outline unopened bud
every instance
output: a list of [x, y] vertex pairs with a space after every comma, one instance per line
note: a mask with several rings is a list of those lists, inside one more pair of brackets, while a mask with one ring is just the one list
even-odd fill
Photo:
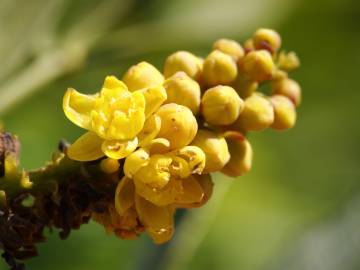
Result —
[[243, 47], [245, 51], [245, 53], [249, 53], [251, 51], [255, 50], [253, 39], [249, 38], [251, 39], [246, 40], [243, 45]]
[[168, 150], [177, 149], [181, 148], [189, 144], [194, 138], [196, 134], [198, 127], [196, 119], [190, 109], [184, 106], [173, 103], [165, 104], [166, 105], [161, 106], [157, 112], [157, 114], [161, 119], [161, 128], [158, 134], [158, 137], [167, 139], [170, 143]]
[[272, 105], [270, 101], [265, 96], [256, 93], [251, 96], [245, 99], [245, 104], [244, 109], [237, 120], [234, 124], [234, 127], [241, 131], [261, 131], [269, 127], [273, 123], [274, 119], [274, 110]]
[[202, 109], [202, 113], [205, 119], [209, 124], [216, 125], [228, 125], [234, 122], [239, 116], [244, 107], [244, 103], [243, 101], [232, 87], [220, 85], [215, 87], [208, 89], [203, 96], [201, 101]]
[[218, 50], [233, 57], [236, 61], [244, 56], [244, 50], [240, 44], [234, 40], [226, 39], [219, 39], [213, 44], [213, 48], [214, 50]]
[[275, 95], [270, 98], [274, 108], [274, 121], [271, 126], [273, 129], [280, 130], [286, 130], [291, 128], [295, 125], [296, 119], [296, 113], [295, 106], [291, 101], [290, 99], [284, 96], [279, 95]]
[[264, 49], [265, 49], [271, 52], [271, 53], [275, 53], [281, 46], [281, 38], [279, 34], [275, 31], [271, 29], [267, 29], [261, 28], [263, 29], [259, 29], [255, 32], [253, 37], [254, 43], [255, 48], [259, 50]]
[[220, 136], [213, 132], [204, 129], [200, 129], [192, 143], [192, 144], [201, 148], [204, 152], [206, 156], [206, 160], [205, 167], [202, 173], [206, 173], [215, 172], [221, 170], [229, 160], [230, 158], [229, 150], [225, 138]]
[[287, 97], [296, 105], [294, 106], [299, 106], [301, 102], [301, 88], [299, 84], [295, 81], [291, 79], [287, 78], [286, 78], [279, 80], [275, 80], [272, 84], [272, 94], [275, 95], [282, 95]]
[[271, 55], [268, 51], [264, 50], [260, 50], [258, 51], [253, 51], [249, 52], [239, 64], [241, 69], [250, 79], [254, 81], [261, 82], [271, 79], [274, 71], [275, 70], [275, 66]]
[[100, 166], [101, 170], [106, 173], [109, 174], [114, 173], [119, 170], [120, 165], [118, 161], [118, 160], [110, 158], [106, 158], [102, 160], [101, 159]]
[[277, 62], [277, 64], [278, 68], [289, 72], [299, 67], [300, 65], [300, 61], [295, 52], [288, 52], [290, 53], [281, 52], [279, 55]]
[[215, 50], [206, 57], [204, 61], [203, 68], [203, 77], [204, 83], [208, 86], [213, 86], [221, 84], [225, 85], [230, 83], [236, 79], [237, 73], [237, 67], [234, 59], [230, 56], [218, 50]]
[[125, 74], [122, 79], [130, 91], [134, 91], [145, 88], [154, 87], [162, 84], [164, 80], [163, 75], [152, 65], [146, 62], [141, 62], [129, 68]]
[[235, 177], [240, 176], [246, 173], [251, 169], [252, 165], [253, 151], [251, 145], [247, 139], [242, 136], [230, 136], [226, 138], [230, 153], [230, 159], [228, 163], [224, 167], [221, 172], [228, 176]]
[[194, 115], [198, 113], [200, 105], [200, 101], [201, 91], [199, 84], [194, 80], [189, 77], [186, 73], [182, 72], [178, 72], [166, 80], [164, 84], [164, 88], [166, 89], [167, 94], [167, 98], [166, 103], [174, 103], [188, 107], [192, 111]]
[[181, 71], [185, 72], [188, 76], [197, 81], [200, 79], [202, 70], [202, 60], [196, 56], [189, 52], [185, 51], [179, 51], [174, 53], [167, 57], [164, 64], [164, 74], [165, 78], [167, 78], [171, 76], [180, 71]]
[[235, 89], [241, 98], [244, 99], [252, 95], [258, 88], [259, 84], [255, 81], [250, 80], [245, 74], [243, 74], [239, 73], [236, 79], [233, 84], [234, 89]]

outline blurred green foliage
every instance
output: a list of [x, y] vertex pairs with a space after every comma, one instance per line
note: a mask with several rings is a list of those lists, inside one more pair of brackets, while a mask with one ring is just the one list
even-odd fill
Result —
[[[162, 265], [164, 269], [233, 269], [256, 270], [281, 269], [287, 269], [288, 264], [297, 269], [294, 265], [303, 263], [301, 240], [306, 234], [322, 224], [335, 223], [348, 203], [359, 195], [360, 185], [359, 149], [360, 141], [358, 76], [360, 63], [360, 3], [352, 0], [287, 1], [283, 0], [225, 1], [140, 1], [112, 1], [113, 8], [103, 5], [103, 11], [96, 15], [96, 10], [101, 10], [98, 1], [54, 1], [54, 8], [39, 0], [29, 1], [33, 9], [28, 9], [24, 1], [16, 1], [16, 16], [11, 15], [14, 10], [12, 1], [1, 0], [0, 5], [0, 33], [18, 33], [18, 39], [9, 40], [2, 36], [3, 41], [14, 41], [17, 46], [0, 46], [0, 54], [9, 68], [0, 75], [0, 98], [23, 71], [27, 71], [42, 53], [62, 46], [67, 37], [78, 37], [68, 34], [82, 22], [86, 33], [75, 42], [85, 42], [81, 50], [86, 50], [86, 62], [78, 61], [72, 69], [61, 69], [57, 74], [42, 79], [43, 83], [27, 89], [26, 99], [21, 100], [0, 115], [8, 131], [18, 134], [22, 142], [22, 165], [26, 168], [39, 167], [47, 160], [61, 137], [73, 142], [82, 131], [66, 121], [61, 109], [61, 100], [65, 89], [70, 86], [92, 93], [99, 88], [105, 75], [112, 74], [120, 76], [125, 69], [140, 60], [150, 61], [160, 68], [167, 54], [179, 49], [188, 49], [203, 55], [208, 52], [212, 41], [219, 37], [228, 37], [243, 41], [257, 28], [263, 26], [274, 27], [281, 33], [285, 49], [297, 51], [303, 66], [292, 75], [303, 85], [304, 102], [299, 109], [297, 126], [293, 130], [283, 133], [271, 131], [251, 135], [250, 140], [254, 148], [255, 158], [252, 172], [236, 181], [217, 176], [217, 184], [223, 181], [234, 181], [225, 197], [212, 224], [205, 224], [207, 219], [199, 220], [189, 232], [195, 239], [200, 231], [209, 229], [196, 252], [179, 263], [173, 253]], [[155, 264], [147, 265], [143, 261], [155, 249], [145, 237], [136, 241], [122, 241], [107, 235], [99, 225], [91, 224], [85, 226], [65, 241], [61, 241], [55, 233], [49, 233], [49, 242], [40, 245], [40, 256], [28, 262], [28, 270], [57, 269], [79, 270], [86, 269], [137, 269], [146, 265], [145, 269], [155, 269]], [[27, 35], [35, 16], [57, 11], [47, 18], [56, 26], [45, 29], [43, 24], [33, 26], [31, 34]], [[336, 247], [320, 254], [313, 245], [315, 261], [331, 258]], [[88, 24], [85, 19], [93, 12], [96, 19]], [[347, 227], [351, 236], [358, 227]], [[360, 263], [354, 263], [352, 269], [360, 269]], [[341, 267], [332, 269], [347, 269], [345, 260]], [[7, 269], [1, 261], [0, 269]], [[12, 51], [19, 54], [10, 58]], [[177, 251], [188, 247], [184, 244]], [[310, 264], [311, 269], [320, 269]], [[315, 235], [322, 232], [317, 229]]]

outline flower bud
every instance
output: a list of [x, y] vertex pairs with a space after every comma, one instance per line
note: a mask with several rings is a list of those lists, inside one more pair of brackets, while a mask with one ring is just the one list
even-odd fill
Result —
[[249, 53], [251, 51], [255, 50], [253, 39], [249, 38], [251, 39], [246, 40], [243, 45], [243, 47], [245, 51], [245, 53]]
[[257, 51], [253, 51], [249, 52], [239, 64], [241, 69], [250, 79], [254, 81], [261, 82], [268, 80], [270, 80], [275, 69], [274, 63], [270, 53], [265, 50], [261, 50]]
[[213, 48], [214, 50], [218, 50], [233, 57], [236, 61], [237, 60], [243, 57], [245, 53], [244, 54], [244, 50], [241, 45], [237, 42], [233, 40], [227, 39], [219, 39], [213, 44]]
[[260, 94], [255, 93], [251, 96], [245, 99], [244, 105], [244, 109], [237, 120], [233, 126], [242, 131], [260, 131], [265, 129], [273, 123], [274, 119], [274, 111], [273, 107], [271, 103], [267, 98]]
[[201, 148], [204, 152], [206, 156], [206, 160], [205, 167], [202, 173], [206, 173], [215, 172], [221, 170], [229, 160], [230, 156], [227, 144], [225, 138], [218, 135], [208, 130], [203, 129], [199, 129], [197, 134], [195, 138], [191, 144]]
[[236, 79], [237, 73], [237, 67], [235, 62], [232, 57], [218, 50], [215, 50], [207, 56], [204, 61], [203, 68], [203, 79], [205, 84], [209, 86], [213, 86], [221, 84], [225, 85], [230, 83]]
[[102, 160], [101, 159], [100, 166], [101, 170], [106, 173], [109, 174], [114, 173], [119, 170], [120, 165], [118, 161], [118, 160], [110, 158], [106, 158]]
[[228, 176], [233, 177], [241, 176], [251, 170], [252, 163], [253, 153], [251, 145], [246, 138], [239, 133], [236, 133], [242, 136], [233, 136], [227, 137], [226, 141], [227, 141], [230, 153], [230, 159], [228, 163], [224, 167], [221, 172]]
[[275, 95], [270, 98], [274, 108], [274, 121], [271, 126], [273, 129], [280, 130], [284, 130], [292, 128], [295, 124], [296, 120], [296, 113], [295, 106], [291, 101], [290, 99], [284, 96], [279, 95]]
[[163, 75], [152, 65], [146, 62], [141, 62], [129, 68], [125, 74], [122, 79], [130, 91], [133, 91], [145, 88], [154, 87], [162, 84], [164, 80]]
[[284, 79], [274, 81], [272, 84], [272, 94], [275, 95], [282, 95], [287, 97], [296, 105], [294, 106], [299, 106], [301, 102], [301, 90], [300, 86], [297, 82], [293, 80], [288, 78], [284, 78]]
[[275, 53], [281, 46], [281, 38], [279, 34], [275, 31], [270, 29], [266, 29], [262, 28], [263, 29], [259, 29], [254, 33], [253, 37], [254, 45], [257, 50], [265, 49], [271, 52], [271, 53]]
[[202, 70], [202, 60], [196, 56], [189, 52], [185, 51], [179, 51], [174, 53], [167, 57], [164, 64], [164, 74], [165, 78], [167, 78], [171, 76], [180, 71], [181, 71], [185, 72], [188, 76], [197, 81], [200, 79]]
[[244, 99], [252, 95], [257, 89], [259, 84], [255, 81], [250, 80], [245, 74], [243, 74], [239, 73], [236, 79], [233, 84], [233, 86], [236, 91], [242, 99]]
[[157, 112], [157, 114], [161, 119], [161, 128], [158, 134], [158, 137], [167, 139], [170, 143], [168, 150], [177, 149], [181, 148], [189, 144], [194, 138], [196, 134], [198, 127], [196, 119], [190, 109], [184, 106], [173, 103], [172, 103], [161, 106]]
[[192, 111], [194, 115], [198, 113], [200, 105], [201, 91], [199, 84], [188, 76], [185, 72], [178, 72], [172, 76], [165, 81], [164, 86], [166, 90], [167, 94], [167, 98], [166, 103], [174, 103], [188, 107]]
[[277, 64], [278, 68], [289, 72], [299, 67], [300, 65], [300, 61], [298, 57], [295, 52], [291, 52], [287, 53], [283, 52], [280, 52], [277, 62]]
[[209, 124], [216, 125], [228, 125], [234, 122], [239, 116], [244, 107], [244, 103], [243, 101], [232, 87], [220, 85], [215, 87], [208, 89], [203, 96], [201, 101], [202, 109], [202, 113], [205, 119]]

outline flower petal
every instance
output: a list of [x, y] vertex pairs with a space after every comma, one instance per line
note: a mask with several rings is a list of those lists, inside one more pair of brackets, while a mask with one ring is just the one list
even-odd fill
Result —
[[91, 129], [91, 119], [90, 114], [95, 104], [95, 100], [98, 95], [97, 94], [93, 95], [87, 95], [79, 93], [75, 89], [69, 88], [66, 92], [63, 99], [63, 109], [66, 116], [70, 121], [82, 128], [87, 129]]
[[182, 208], [195, 208], [203, 206], [207, 201], [211, 198], [213, 190], [213, 185], [214, 185], [211, 179], [211, 175], [209, 174], [203, 174], [201, 175], [193, 175], [193, 177], [197, 180], [201, 187], [204, 194], [200, 202], [190, 203], [191, 204], [180, 203], [176, 204], [177, 207]]
[[123, 177], [121, 181], [119, 183], [116, 189], [115, 198], [115, 207], [119, 215], [124, 215], [125, 212], [134, 204], [135, 188], [133, 181], [129, 178], [125, 177]]
[[116, 159], [121, 159], [126, 157], [132, 153], [136, 149], [138, 145], [138, 140], [136, 136], [134, 139], [121, 141], [122, 140], [106, 140], [102, 142], [101, 148], [105, 155], [111, 158]]
[[205, 166], [206, 156], [202, 149], [196, 146], [186, 146], [182, 148], [175, 152], [175, 155], [182, 158], [188, 162], [188, 165], [190, 169], [191, 173], [196, 173], [200, 174], [203, 170]]
[[74, 160], [81, 161], [89, 161], [98, 159], [104, 156], [104, 154], [102, 150], [101, 151], [101, 146], [103, 142], [103, 139], [97, 136], [95, 133], [91, 132], [87, 132], [75, 141], [72, 145], [67, 148], [67, 153], [68, 157]]
[[179, 195], [176, 199], [177, 202], [181, 204], [187, 204], [196, 203], [200, 202], [203, 198], [204, 194], [203, 190], [201, 186], [193, 175], [192, 175], [185, 179], [182, 179], [182, 190], [179, 194]]
[[144, 89], [138, 91], [142, 92], [145, 98], [145, 117], [147, 118], [151, 116], [162, 104], [167, 98], [167, 94], [165, 88], [162, 86], [155, 86], [157, 87], [152, 87]]
[[138, 213], [140, 221], [142, 222], [150, 235], [156, 243], [161, 243], [165, 242], [170, 239], [173, 233], [174, 219], [173, 221], [174, 212], [172, 208], [167, 206], [160, 207], [155, 205], [150, 202], [139, 196], [135, 196], [135, 201], [136, 209]]
[[134, 177], [134, 182], [136, 190], [136, 193], [152, 203], [159, 206], [163, 206], [171, 204], [175, 202], [177, 197], [179, 193], [182, 189], [182, 185], [181, 180], [175, 179], [171, 179], [165, 187], [161, 188], [154, 188], [143, 182], [141, 178]]
[[107, 76], [104, 81], [103, 88], [112, 89], [116, 88], [127, 89], [127, 86], [122, 81], [118, 79], [114, 76]]
[[148, 164], [149, 162], [149, 154], [146, 150], [142, 149], [139, 149], [131, 154], [125, 159], [124, 168], [124, 173], [127, 177], [132, 178], [137, 171]]
[[156, 137], [160, 130], [161, 126], [161, 118], [157, 115], [152, 115], [151, 117], [146, 120], [144, 125], [142, 131], [138, 134], [139, 144], [141, 147], [145, 147]]

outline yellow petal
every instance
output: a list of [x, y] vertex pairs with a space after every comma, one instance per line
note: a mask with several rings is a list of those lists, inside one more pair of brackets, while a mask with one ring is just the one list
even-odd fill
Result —
[[95, 103], [95, 100], [98, 95], [85, 95], [78, 92], [75, 89], [69, 88], [66, 92], [63, 99], [63, 109], [66, 116], [70, 121], [82, 128], [87, 129], [91, 129], [91, 119], [90, 115], [91, 111], [94, 107]]
[[149, 154], [146, 150], [142, 149], [139, 149], [131, 154], [125, 159], [124, 168], [124, 173], [127, 177], [132, 178], [137, 171], [141, 168], [145, 166], [149, 163]]
[[105, 79], [103, 86], [103, 88], [112, 89], [116, 88], [127, 89], [127, 86], [121, 81], [114, 76], [107, 76]]
[[153, 188], [162, 188], [167, 185], [170, 180], [171, 175], [169, 168], [172, 161], [171, 157], [164, 155], [152, 155], [147, 166], [143, 167], [137, 171], [135, 175], [134, 174], [134, 179], [138, 179]]
[[201, 187], [203, 192], [203, 196], [201, 200], [202, 201], [187, 204], [183, 203], [176, 204], [177, 207], [184, 208], [191, 208], [200, 207], [202, 206], [211, 198], [213, 190], [213, 185], [214, 185], [211, 179], [211, 175], [209, 174], [204, 174], [200, 175], [193, 175], [192, 177], [197, 180]]
[[141, 147], [145, 147], [156, 137], [160, 130], [161, 126], [161, 118], [157, 115], [152, 115], [151, 117], [146, 120], [143, 128], [141, 132], [138, 134], [139, 144]]
[[203, 200], [204, 194], [203, 189], [194, 176], [193, 177], [192, 175], [187, 178], [182, 180], [182, 190], [180, 191], [176, 201], [181, 204], [188, 204], [201, 202], [202, 198]]
[[161, 188], [154, 188], [150, 186], [143, 182], [141, 178], [134, 177], [134, 182], [136, 190], [136, 193], [152, 203], [156, 205], [161, 206], [168, 205], [174, 203], [179, 193], [182, 189], [182, 185], [181, 180], [175, 179], [171, 179], [165, 187]]
[[172, 175], [176, 177], [182, 178], [186, 178], [187, 177], [191, 174], [191, 170], [188, 163], [185, 159], [182, 158], [177, 156], [173, 156], [172, 158], [173, 160], [171, 164], [170, 170]]
[[154, 87], [148, 88], [141, 90], [138, 92], [142, 92], [145, 98], [145, 117], [147, 118], [151, 116], [162, 104], [167, 98], [167, 94], [165, 88], [162, 86], [158, 86]]
[[123, 177], [121, 181], [119, 183], [116, 190], [115, 197], [115, 205], [116, 209], [119, 214], [120, 215], [124, 215], [124, 214], [134, 203], [135, 189], [134, 184], [132, 180], [126, 177]]
[[137, 195], [135, 198], [136, 209], [138, 213], [140, 221], [142, 222], [150, 234], [150, 236], [155, 236], [153, 239], [158, 243], [164, 242], [170, 239], [172, 234], [174, 223], [173, 219], [174, 211], [169, 207], [165, 206], [163, 207], [155, 205], [141, 197]]
[[196, 173], [200, 174], [203, 170], [205, 166], [206, 158], [206, 156], [204, 152], [199, 147], [195, 146], [186, 146], [175, 152], [176, 155], [184, 159], [188, 162], [189, 170], [190, 168], [191, 173]]
[[67, 149], [67, 153], [68, 157], [74, 160], [83, 161], [89, 161], [98, 159], [104, 156], [104, 154], [102, 150], [101, 151], [101, 146], [103, 142], [103, 139], [97, 136], [95, 133], [91, 132], [87, 132], [79, 138]]
[[136, 136], [134, 139], [130, 140], [126, 140], [122, 141], [118, 140], [106, 140], [102, 142], [101, 148], [105, 155], [111, 158], [116, 159], [121, 159], [126, 157], [132, 153], [134, 151], [135, 151], [138, 145], [138, 140]]

